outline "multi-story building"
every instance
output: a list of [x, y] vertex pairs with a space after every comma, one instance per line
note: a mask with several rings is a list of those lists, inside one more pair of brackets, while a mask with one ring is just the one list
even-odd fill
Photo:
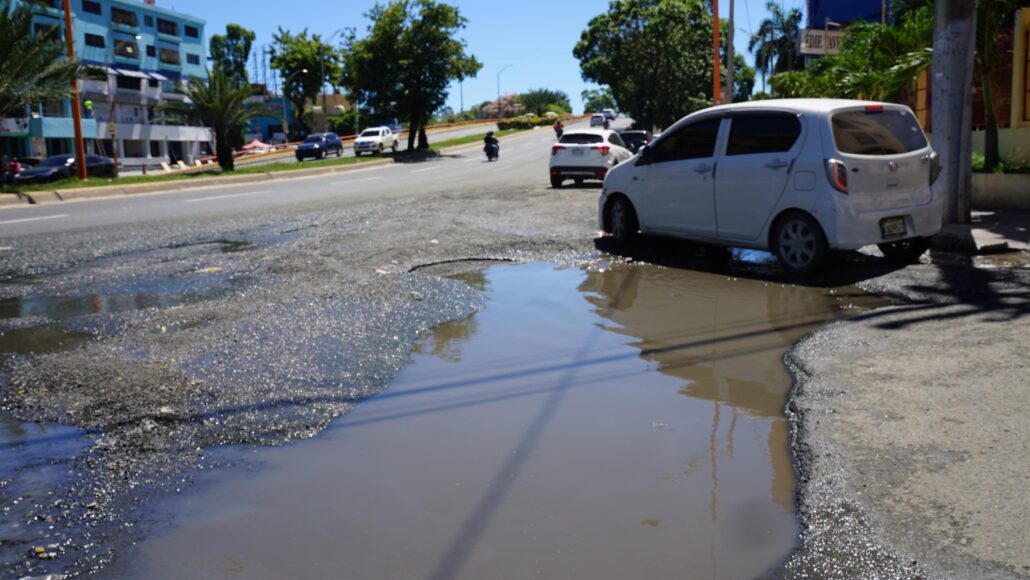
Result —
[[[153, 0], [71, 0], [76, 54], [79, 59], [106, 74], [106, 80], [87, 80], [80, 82], [80, 99], [83, 105], [89, 100], [93, 111], [84, 106], [83, 132], [87, 150], [108, 156], [117, 155], [124, 168], [157, 164], [165, 160], [190, 162], [200, 157], [213, 138], [208, 128], [168, 124], [160, 120], [158, 107], [171, 99], [184, 99], [180, 91], [191, 78], [206, 78], [204, 20], [157, 6]], [[0, 151], [8, 155], [41, 157], [72, 152], [74, 145], [70, 102], [36, 104], [26, 111], [24, 119], [5, 119], [0, 129]], [[35, 29], [56, 27], [63, 39], [64, 15], [61, 0], [33, 1]]]

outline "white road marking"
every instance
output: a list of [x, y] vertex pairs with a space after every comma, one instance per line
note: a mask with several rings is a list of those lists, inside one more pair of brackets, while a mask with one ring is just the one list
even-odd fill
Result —
[[412, 171], [411, 174], [423, 173], [424, 172], [433, 171], [441, 168], [440, 166], [436, 166], [434, 167], [430, 167], [422, 169]]
[[331, 185], [343, 185], [357, 183], [379, 180], [383, 178], [382, 176], [377, 176], [375, 177], [371, 177], [359, 179], [344, 180], [333, 182], [332, 181]]
[[0, 252], [5, 251], [10, 251], [14, 250], [14, 248], [10, 246], [0, 246]]
[[255, 192], [251, 192], [235, 194], [229, 194], [217, 196], [213, 196], [183, 200], [186, 203], [203, 202], [231, 198], [249, 196], [271, 193], [271, 191], [257, 191]]
[[59, 214], [57, 215], [43, 216], [39, 217], [0, 221], [0, 224], [9, 224], [29, 222], [48, 220], [67, 218], [70, 217], [68, 214]]

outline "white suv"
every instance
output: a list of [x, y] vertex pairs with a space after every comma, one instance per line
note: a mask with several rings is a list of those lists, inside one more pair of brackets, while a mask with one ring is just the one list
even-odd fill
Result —
[[854, 249], [876, 243], [887, 258], [913, 261], [929, 247], [929, 239], [941, 229], [945, 201], [930, 188], [940, 172], [937, 156], [909, 107], [866, 101], [819, 99], [763, 100], [715, 107], [682, 118], [630, 161], [609, 172], [599, 202], [600, 225], [620, 243], [630, 242], [639, 232], [772, 251], [788, 271], [804, 275], [818, 269], [831, 249]]
[[586, 129], [565, 132], [559, 140], [552, 147], [549, 170], [551, 186], [559, 189], [565, 179], [570, 178], [578, 185], [586, 179], [603, 180], [611, 168], [631, 158], [632, 154], [615, 131], [604, 129]]
[[362, 153], [381, 154], [389, 147], [395, 154], [398, 146], [399, 136], [388, 127], [374, 127], [365, 129], [355, 140], [354, 145], [354, 151], [356, 156], [360, 156]]

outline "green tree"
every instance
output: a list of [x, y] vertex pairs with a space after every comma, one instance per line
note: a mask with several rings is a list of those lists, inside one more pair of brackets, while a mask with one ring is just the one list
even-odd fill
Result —
[[572, 53], [580, 62], [583, 80], [609, 86], [616, 101], [645, 127], [668, 126], [684, 115], [707, 105], [711, 101], [713, 68], [710, 55], [713, 19], [704, 0], [623, 0], [611, 2], [607, 13], [596, 16], [589, 23]]
[[761, 22], [757, 31], [750, 39], [748, 49], [755, 55], [755, 69], [761, 75], [764, 89], [767, 76], [803, 68], [803, 60], [798, 57], [798, 37], [802, 16], [800, 10], [796, 9], [785, 11], [775, 0], [768, 0], [767, 9], [771, 16]]
[[33, 12], [25, 2], [15, 6], [11, 0], [0, 0], [0, 77], [0, 117], [8, 115], [23, 116], [25, 108], [32, 104], [59, 100], [71, 97], [71, 80], [93, 76], [78, 60], [69, 60], [66, 56], [66, 45], [61, 41], [56, 27], [37, 35], [33, 29]]
[[588, 89], [581, 92], [581, 98], [584, 104], [584, 113], [600, 111], [607, 108], [618, 110], [616, 101], [609, 88], [605, 87], [597, 89]]
[[754, 88], [756, 73], [755, 69], [749, 66], [743, 56], [739, 54], [734, 54], [734, 71], [733, 84], [734, 102], [742, 102], [750, 100], [752, 92]]
[[253, 42], [255, 38], [255, 33], [237, 24], [228, 24], [224, 35], [213, 35], [209, 40], [211, 58], [215, 70], [222, 69], [237, 86], [245, 86], [249, 84], [247, 67]]
[[276, 113], [261, 106], [246, 104], [252, 93], [250, 86], [238, 86], [233, 78], [224, 69], [215, 69], [209, 73], [209, 80], [192, 79], [184, 92], [189, 101], [170, 101], [158, 108], [159, 118], [186, 125], [209, 127], [214, 135], [215, 149], [219, 164], [224, 171], [234, 171], [232, 136], [240, 133], [247, 127], [252, 119], [258, 117], [280, 118]]
[[565, 92], [558, 90], [551, 90], [542, 88], [529, 91], [520, 95], [519, 99], [526, 111], [541, 117], [553, 107], [565, 113], [571, 112], [571, 104], [568, 96]]
[[[323, 42], [318, 34], [309, 36], [307, 28], [297, 35], [281, 28], [273, 36], [274, 45], [272, 49], [271, 67], [280, 71], [283, 81], [283, 94], [290, 102], [294, 114], [295, 122], [292, 127], [299, 134], [310, 132], [311, 127], [305, 111], [307, 103], [314, 102], [326, 82], [338, 78], [340, 74], [340, 54], [335, 48]], [[324, 58], [325, 77], [322, 75]]]
[[372, 22], [364, 39], [358, 39], [353, 35], [344, 41], [347, 47], [340, 84], [347, 88], [352, 99], [366, 104], [380, 116], [407, 119], [409, 127], [408, 150], [421, 149], [429, 148], [425, 127], [435, 111], [444, 105], [448, 94], [447, 87], [453, 81], [474, 77], [482, 66], [473, 56], [466, 53], [467, 44], [454, 36], [468, 23], [456, 7], [431, 0], [393, 0], [385, 5], [377, 5], [366, 15]]

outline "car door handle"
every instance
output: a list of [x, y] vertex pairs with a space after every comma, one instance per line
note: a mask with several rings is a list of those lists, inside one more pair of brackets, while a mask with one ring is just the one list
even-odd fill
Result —
[[703, 174], [708, 172], [711, 171], [711, 168], [704, 164], [703, 164], [696, 166], [694, 170], [696, 173]]
[[764, 166], [771, 169], [781, 169], [789, 166], [790, 164], [788, 162], [779, 160], [772, 160]]

